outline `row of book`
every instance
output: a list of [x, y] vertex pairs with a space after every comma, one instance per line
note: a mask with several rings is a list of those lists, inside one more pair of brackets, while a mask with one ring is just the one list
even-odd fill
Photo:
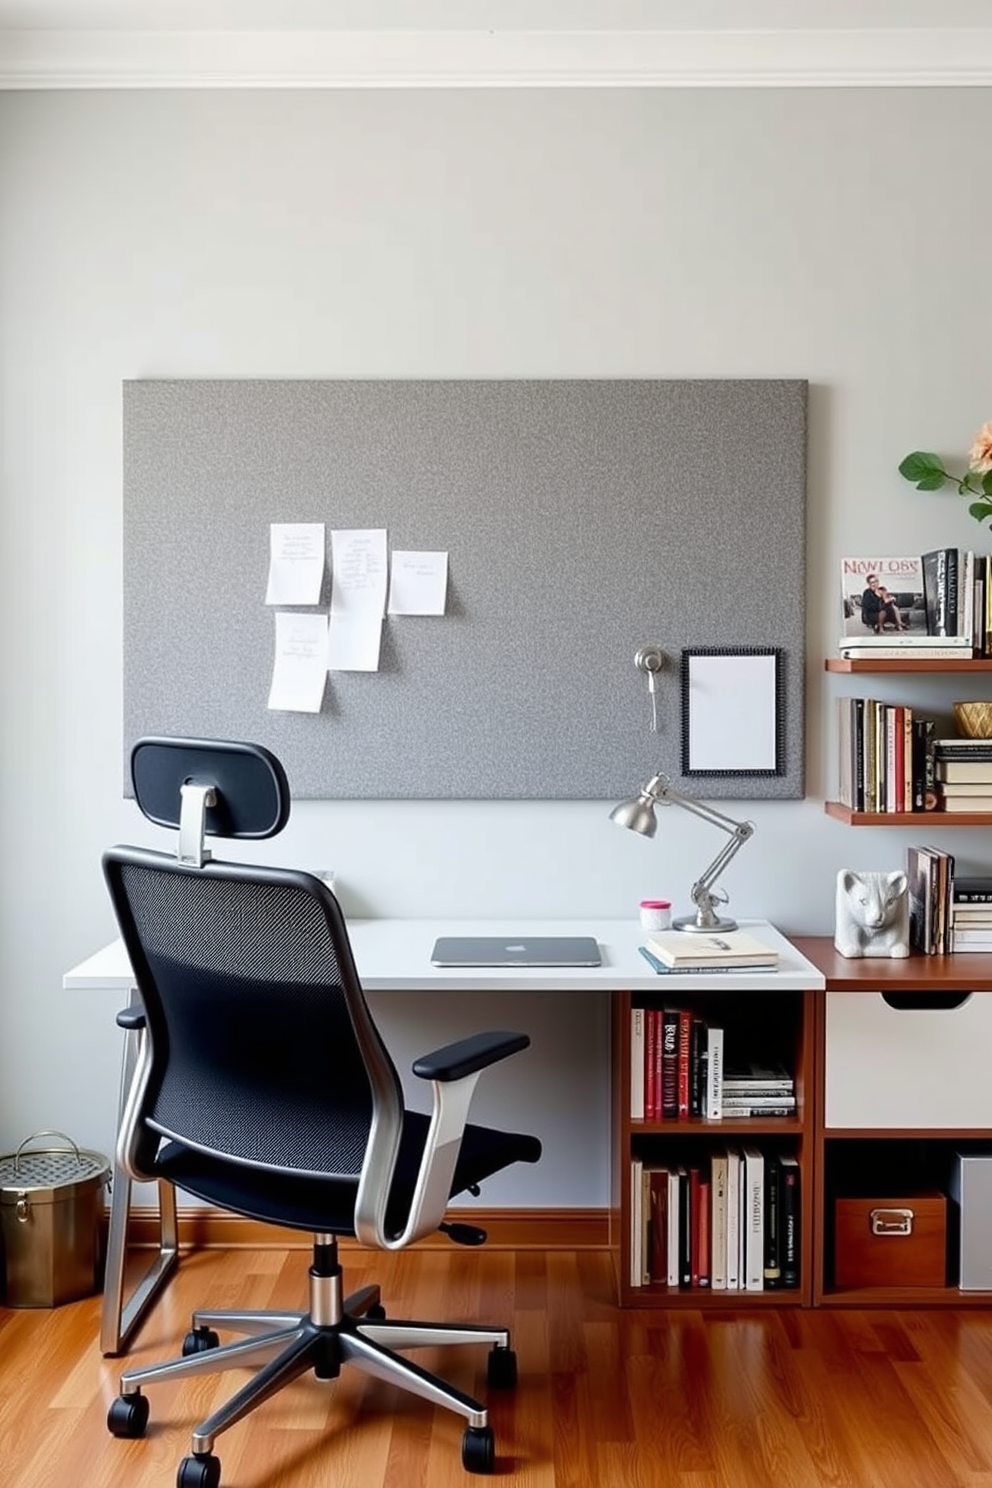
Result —
[[841, 560], [842, 601], [841, 654], [848, 657], [899, 656], [908, 649], [918, 656], [946, 658], [963, 655], [992, 656], [992, 556], [953, 548], [939, 548], [920, 555], [846, 558]]
[[662, 1120], [786, 1117], [796, 1114], [795, 1082], [783, 1065], [753, 1062], [724, 1064], [724, 1031], [686, 1008], [670, 1007], [634, 1007], [631, 1011], [630, 1115], [633, 1119]]
[[992, 875], [955, 875], [953, 855], [933, 847], [912, 846], [907, 849], [907, 872], [910, 918], [910, 945], [925, 955], [977, 952], [992, 953]]
[[946, 812], [992, 812], [992, 740], [956, 737], [938, 738], [936, 720], [918, 715], [907, 705], [886, 703], [872, 698], [838, 697], [838, 799], [854, 811], [871, 813]]
[[799, 1163], [794, 1156], [768, 1152], [750, 1143], [715, 1149], [701, 1164], [652, 1164], [635, 1157], [631, 1164], [631, 1202], [630, 1285], [748, 1292], [799, 1287], [801, 1280], [801, 1184]]
[[958, 877], [953, 869], [953, 857], [934, 848], [915, 847], [907, 850], [907, 876], [909, 880], [910, 946], [926, 955], [938, 955], [941, 951], [964, 955], [970, 952], [992, 952], [992, 872]]

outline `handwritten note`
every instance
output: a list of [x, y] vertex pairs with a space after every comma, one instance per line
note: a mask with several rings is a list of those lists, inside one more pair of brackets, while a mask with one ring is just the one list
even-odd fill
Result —
[[273, 523], [270, 527], [270, 562], [265, 603], [269, 605], [314, 605], [319, 603], [325, 564], [325, 527], [323, 523]]
[[332, 578], [328, 641], [328, 670], [378, 671], [383, 616], [385, 607], [387, 575], [387, 535], [385, 529], [340, 529], [332, 531]]
[[418, 551], [394, 550], [392, 555], [388, 610], [390, 615], [441, 615], [445, 613], [447, 581], [448, 553], [443, 551]]
[[325, 614], [304, 614], [280, 611], [275, 614], [275, 657], [268, 709], [317, 713], [321, 710], [327, 675], [328, 639], [328, 620]]

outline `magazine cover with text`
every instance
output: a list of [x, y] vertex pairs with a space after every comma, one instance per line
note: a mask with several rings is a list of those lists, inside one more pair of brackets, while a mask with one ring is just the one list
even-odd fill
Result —
[[898, 557], [849, 557], [841, 559], [842, 577], [842, 639], [864, 638], [872, 635], [889, 637], [910, 636], [927, 637], [927, 628], [921, 555]]

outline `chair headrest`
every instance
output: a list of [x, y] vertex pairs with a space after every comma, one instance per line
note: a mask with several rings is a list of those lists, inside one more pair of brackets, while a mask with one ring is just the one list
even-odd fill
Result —
[[242, 742], [162, 737], [146, 737], [138, 740], [131, 749], [131, 775], [137, 805], [148, 819], [164, 827], [179, 827], [182, 819], [182, 789], [185, 784], [213, 788], [214, 801], [205, 808], [203, 828], [208, 835], [230, 838], [259, 839], [275, 836], [287, 823], [290, 809], [290, 789], [284, 769], [276, 757], [260, 745]]

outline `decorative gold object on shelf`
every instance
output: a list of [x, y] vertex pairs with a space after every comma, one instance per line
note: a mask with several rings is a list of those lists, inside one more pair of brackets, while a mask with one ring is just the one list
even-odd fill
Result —
[[992, 701], [967, 701], [953, 703], [953, 709], [957, 726], [961, 734], [969, 738], [983, 739], [992, 738]]

